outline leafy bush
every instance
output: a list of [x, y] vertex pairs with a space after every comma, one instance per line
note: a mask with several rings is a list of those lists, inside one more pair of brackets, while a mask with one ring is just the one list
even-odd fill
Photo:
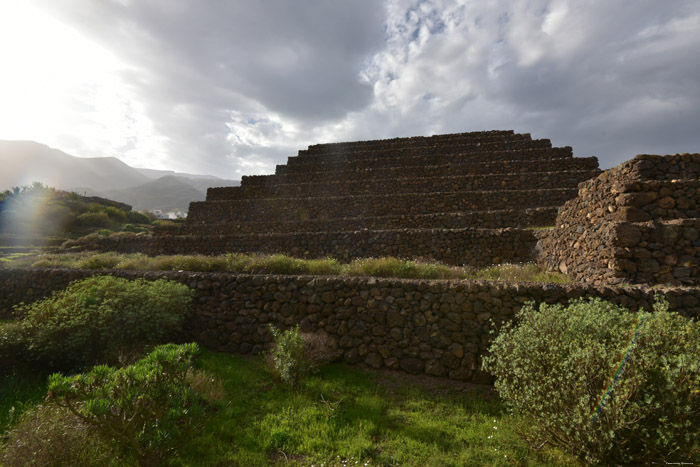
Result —
[[271, 369], [279, 378], [283, 382], [295, 386], [306, 376], [315, 371], [321, 366], [333, 360], [335, 356], [328, 347], [326, 339], [318, 334], [300, 333], [298, 325], [284, 332], [270, 324], [269, 328], [275, 340], [275, 346], [268, 355], [268, 364]]
[[192, 370], [192, 362], [199, 349], [194, 343], [179, 345], [169, 344], [158, 347], [145, 358], [132, 365], [119, 369], [103, 365], [95, 366], [90, 372], [74, 376], [52, 375], [49, 380], [49, 390], [47, 400], [52, 401], [67, 409], [85, 423], [95, 428], [104, 440], [112, 443], [120, 450], [134, 456], [140, 465], [147, 466], [158, 465], [165, 455], [172, 451], [181, 437], [194, 427], [194, 423], [204, 412], [204, 403], [186, 379]]
[[26, 334], [23, 327], [20, 322], [10, 322], [6, 323], [0, 323], [0, 376], [9, 372], [13, 369], [18, 367], [23, 361], [26, 356], [27, 348]]
[[135, 224], [151, 224], [151, 219], [147, 216], [139, 212], [134, 211], [130, 211], [126, 213], [128, 222]]
[[551, 443], [591, 462], [598, 461], [638, 464], [691, 461], [700, 459], [700, 359], [700, 324], [668, 311], [666, 304], [656, 302], [654, 313], [642, 312], [635, 314], [609, 303], [597, 300], [574, 300], [568, 307], [542, 304], [537, 312], [532, 305], [525, 306], [518, 316], [519, 325], [507, 324], [501, 329], [484, 361], [484, 368], [496, 376], [496, 388], [503, 399], [527, 420], [533, 441]]
[[87, 257], [78, 263], [76, 267], [83, 269], [112, 269], [120, 262], [119, 258], [108, 253], [106, 254], [98, 254]]
[[0, 465], [7, 467], [42, 466], [108, 466], [116, 456], [110, 445], [102, 441], [96, 433], [84, 422], [64, 408], [44, 403], [23, 414], [17, 426], [7, 433], [7, 442], [0, 452]]
[[108, 206], [104, 208], [106, 214], [112, 221], [117, 223], [122, 224], [127, 222], [127, 215], [125, 211], [121, 209], [112, 206]]
[[80, 226], [87, 227], [110, 227], [112, 224], [112, 222], [107, 214], [103, 212], [87, 212], [82, 214], [77, 217], [77, 222]]
[[24, 315], [21, 325], [26, 335], [30, 355], [43, 363], [56, 367], [73, 367], [117, 357], [119, 352], [138, 347], [162, 343], [178, 334], [193, 294], [187, 286], [166, 280], [146, 281], [141, 279], [132, 281], [110, 276], [97, 276], [74, 282], [67, 289], [58, 292], [49, 298], [27, 305], [17, 307], [18, 312]]

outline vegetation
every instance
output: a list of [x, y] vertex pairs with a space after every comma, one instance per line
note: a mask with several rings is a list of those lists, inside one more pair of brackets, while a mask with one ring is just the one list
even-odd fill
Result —
[[194, 389], [187, 379], [193, 370], [192, 361], [198, 350], [197, 344], [172, 345], [168, 344], [157, 348], [146, 357], [132, 365], [117, 369], [104, 365], [95, 366], [90, 372], [74, 376], [52, 375], [49, 381], [47, 400], [66, 408], [82, 422], [96, 429], [105, 442], [114, 444], [116, 449], [136, 459], [140, 466], [154, 466], [170, 454], [185, 434], [191, 432], [195, 423], [204, 413], [204, 400]]
[[120, 230], [127, 224], [141, 224], [138, 231], [149, 231], [145, 226], [151, 223], [150, 218], [144, 214], [131, 211], [130, 206], [102, 198], [81, 196], [75, 193], [59, 191], [36, 182], [32, 186], [17, 187], [0, 193], [0, 223], [3, 227], [3, 235], [60, 236], [82, 235], [96, 229]]
[[61, 368], [75, 368], [101, 361], [115, 361], [123, 353], [146, 346], [162, 343], [177, 337], [191, 299], [191, 292], [187, 286], [166, 280], [151, 281], [139, 280], [131, 281], [110, 276], [94, 276], [71, 284], [68, 288], [40, 301], [17, 307], [17, 312], [23, 316], [22, 320], [0, 325], [0, 366], [11, 365], [6, 371], [16, 368], [18, 362], [35, 362], [42, 367]]
[[527, 434], [534, 443], [540, 446], [545, 443], [560, 447], [590, 462], [633, 464], [696, 462], [700, 457], [700, 376], [700, 324], [667, 310], [667, 304], [656, 302], [654, 313], [642, 312], [634, 313], [598, 299], [574, 301], [568, 306], [542, 304], [537, 312], [532, 305], [524, 307], [518, 316], [518, 325], [507, 324], [501, 329], [491, 348], [491, 356], [485, 359], [485, 368], [496, 376], [496, 388], [506, 403], [527, 420]]
[[323, 365], [332, 361], [335, 357], [324, 338], [317, 334], [305, 333], [300, 333], [298, 326], [283, 332], [270, 324], [270, 329], [275, 341], [275, 346], [268, 355], [268, 364], [272, 372], [284, 383], [297, 387], [303, 378], [316, 371]]
[[[327, 466], [370, 465], [434, 466], [498, 465], [581, 465], [577, 460], [554, 449], [532, 450], [518, 436], [519, 419], [508, 413], [499, 400], [477, 391], [462, 391], [448, 382], [428, 385], [404, 376], [368, 372], [339, 365], [330, 365], [307, 377], [295, 389], [275, 384], [262, 359], [246, 359], [202, 350], [194, 366], [222, 383], [217, 397], [224, 398], [203, 416], [186, 438], [181, 438], [165, 464], [178, 466], [219, 465], [265, 466], [270, 465], [323, 465]], [[18, 444], [22, 444], [25, 455], [32, 449], [45, 455], [49, 445], [56, 459], [79, 459], [61, 465], [136, 465], [135, 461], [103, 441], [99, 433], [54, 404], [27, 412], [10, 431], [4, 447], [0, 444], [0, 461], [12, 465], [31, 465], [31, 462], [6, 462], [16, 456]], [[32, 435], [34, 427], [47, 435]], [[58, 428], [53, 426], [54, 417], [58, 417]], [[39, 461], [36, 465], [52, 465]]]
[[555, 273], [544, 272], [532, 263], [518, 265], [508, 264], [490, 267], [484, 270], [476, 270], [471, 268], [450, 266], [435, 262], [420, 262], [389, 257], [377, 258], [360, 258], [344, 265], [332, 258], [316, 259], [297, 259], [285, 255], [233, 254], [218, 256], [188, 255], [159, 256], [151, 257], [141, 254], [130, 254], [82, 252], [78, 253], [44, 254], [39, 256], [19, 258], [12, 263], [15, 267], [27, 266], [47, 268], [59, 267], [93, 269], [160, 270], [175, 270], [212, 272], [225, 271], [237, 273], [266, 274], [365, 276], [416, 279], [477, 279], [507, 281], [524, 281], [566, 283], [570, 280], [565, 276]]

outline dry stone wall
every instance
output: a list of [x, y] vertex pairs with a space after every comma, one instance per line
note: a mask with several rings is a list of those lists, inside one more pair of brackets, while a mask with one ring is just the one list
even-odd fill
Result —
[[[447, 377], [462, 381], [489, 382], [489, 377], [480, 371], [481, 358], [486, 353], [493, 336], [489, 333], [514, 317], [516, 312], [528, 301], [564, 304], [581, 296], [600, 297], [635, 310], [640, 308], [649, 309], [656, 293], [665, 296], [674, 310], [697, 319], [700, 289], [631, 287], [623, 288], [543, 284], [506, 284], [478, 281], [440, 281], [300, 276], [240, 275], [213, 273], [109, 271], [113, 275], [133, 279], [142, 277], [151, 280], [165, 278], [187, 284], [196, 294], [186, 328], [190, 338], [209, 348], [243, 354], [260, 352], [271, 344], [269, 324], [286, 329], [299, 324], [302, 330], [326, 335], [331, 345], [347, 362], [377, 368], [391, 368], [411, 373]], [[0, 318], [10, 318], [11, 307], [19, 302], [38, 299], [66, 286], [71, 282], [100, 272], [81, 270], [0, 270]]]
[[563, 205], [556, 222], [556, 229], [541, 240], [539, 247], [540, 262], [549, 268], [565, 272], [580, 280], [601, 284], [626, 282], [651, 284], [700, 285], [697, 268], [700, 257], [700, 242], [698, 238], [698, 223], [700, 219], [700, 154], [682, 154], [669, 156], [640, 155], [580, 185], [579, 196]]
[[436, 177], [444, 176], [448, 174], [452, 176], [469, 176], [500, 173], [504, 174], [513, 173], [531, 173], [533, 180], [537, 178], [537, 172], [544, 172], [589, 171], [598, 169], [598, 160], [594, 156], [585, 158], [566, 158], [547, 160], [541, 160], [515, 161], [507, 160], [495, 162], [453, 163], [442, 165], [423, 165], [390, 167], [374, 169], [317, 172], [313, 171], [306, 173], [294, 173], [282, 175], [259, 175], [242, 177], [241, 187], [256, 185], [294, 184], [314, 182], [319, 183], [330, 183], [342, 180], [346, 181], [355, 180], [364, 181], [374, 179]]
[[260, 185], [232, 187], [208, 188], [207, 195], [208, 201], [262, 198], [297, 197], [301, 196], [314, 197], [347, 196], [370, 194], [379, 194], [379, 195], [481, 190], [490, 191], [507, 189], [511, 190], [520, 189], [530, 190], [535, 189], [570, 188], [576, 186], [581, 182], [597, 176], [601, 171], [597, 170], [581, 171], [539, 172], [537, 178], [528, 173], [494, 174], [409, 178], [401, 178], [337, 181], [320, 184], [315, 182], [292, 184]]
[[225, 253], [243, 253], [284, 254], [301, 258], [317, 258], [330, 257], [346, 262], [356, 258], [390, 256], [408, 259], [412, 258], [437, 261], [452, 265], [465, 265], [479, 267], [506, 262], [511, 263], [529, 262], [535, 259], [533, 252], [537, 240], [532, 231], [517, 229], [467, 229], [421, 229], [367, 230], [347, 232], [307, 232], [283, 234], [277, 233], [263, 234], [154, 237], [117, 237], [97, 239], [82, 246], [84, 250], [112, 251], [128, 253], [137, 251], [151, 255], [195, 254], [214, 255]]
[[557, 206], [576, 195], [576, 190], [569, 188], [557, 189], [517, 190], [442, 192], [436, 193], [408, 193], [388, 195], [364, 195], [311, 198], [259, 198], [243, 200], [229, 200], [193, 202], [189, 205], [188, 224], [203, 224], [249, 222], [264, 219], [273, 219], [281, 221], [292, 221], [309, 218], [313, 219], [336, 218], [339, 212], [348, 217], [372, 217], [394, 215], [457, 212], [469, 210], [482, 210], [487, 207], [493, 210], [534, 208], [545, 206]]
[[192, 225], [154, 226], [153, 236], [181, 235], [225, 235], [275, 232], [283, 233], [302, 232], [344, 232], [362, 230], [426, 229], [457, 229], [470, 228], [495, 229], [513, 227], [522, 228], [555, 225], [558, 207], [543, 207], [521, 210], [471, 211], [410, 215], [345, 218], [323, 220], [313, 219], [283, 222], [258, 222], [224, 223], [200, 225]]

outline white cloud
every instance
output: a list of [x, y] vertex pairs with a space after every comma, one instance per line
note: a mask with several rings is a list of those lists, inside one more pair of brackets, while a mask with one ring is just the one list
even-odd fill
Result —
[[578, 155], [599, 155], [603, 166], [610, 166], [641, 152], [700, 151], [700, 62], [695, 58], [700, 44], [700, 4], [695, 0], [495, 0], [486, 2], [474, 0], [365, 0], [349, 2], [266, 0], [219, 2], [184, 0], [103, 1], [81, 0], [34, 0], [34, 4], [114, 56], [119, 65], [63, 95], [73, 97], [62, 106], [96, 137], [78, 134], [61, 137], [71, 145], [98, 153], [123, 152], [126, 161], [235, 178], [245, 173], [268, 172], [307, 145], [320, 142], [493, 129], [513, 129], [574, 147]]

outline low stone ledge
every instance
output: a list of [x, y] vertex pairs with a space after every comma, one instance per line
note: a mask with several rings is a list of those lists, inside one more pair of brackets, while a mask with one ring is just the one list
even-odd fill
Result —
[[599, 174], [601, 170], [590, 170], [586, 171], [571, 171], [527, 173], [493, 174], [454, 176], [357, 180], [330, 182], [321, 184], [314, 182], [295, 184], [260, 185], [246, 186], [208, 188], [206, 201], [231, 200], [277, 197], [307, 197], [346, 196], [370, 194], [393, 194], [483, 190], [492, 191], [506, 188], [510, 190], [529, 189], [573, 188], [582, 182]]
[[309, 182], [323, 183], [340, 181], [399, 178], [438, 177], [448, 174], [455, 176], [461, 176], [478, 175], [484, 173], [497, 173], [532, 172], [594, 170], [598, 169], [598, 160], [594, 156], [585, 158], [563, 158], [544, 161], [540, 160], [492, 162], [466, 163], [454, 163], [443, 165], [422, 165], [374, 169], [360, 169], [356, 170], [296, 173], [281, 175], [268, 175], [242, 176], [241, 186], [248, 186], [264, 184], [295, 184]]
[[59, 270], [32, 269], [28, 270], [0, 270], [0, 285], [4, 292], [0, 297], [0, 317], [7, 318], [12, 306], [21, 301], [41, 298], [67, 286], [71, 281], [95, 275], [106, 274], [132, 279], [169, 279], [188, 285], [195, 293], [191, 312], [185, 327], [189, 338], [208, 348], [242, 354], [257, 353], [271, 346], [270, 324], [286, 329], [298, 324], [303, 331], [326, 335], [331, 346], [349, 363], [484, 383], [491, 379], [480, 370], [482, 356], [486, 354], [494, 336], [490, 333], [512, 318], [527, 301], [565, 304], [572, 299], [582, 297], [599, 297], [634, 310], [650, 308], [656, 294], [668, 299], [672, 310], [697, 319], [700, 289], [692, 288], [599, 287], [527, 283], [511, 284], [481, 281], [440, 281], [308, 276], [242, 275], [220, 273]]
[[307, 219], [328, 219], [337, 217], [337, 213], [342, 213], [349, 217], [371, 217], [395, 215], [439, 213], [473, 210], [478, 210], [488, 207], [493, 210], [522, 209], [561, 205], [576, 195], [576, 189], [540, 189], [538, 190], [508, 190], [394, 194], [390, 195], [366, 195], [313, 198], [266, 198], [242, 200], [230, 200], [195, 202], [190, 203], [187, 223], [192, 225], [201, 224], [267, 221], [291, 221]]
[[301, 258], [318, 258], [329, 257], [344, 261], [365, 257], [395, 256], [400, 258], [433, 260], [453, 265], [466, 265], [478, 267], [505, 262], [516, 263], [533, 261], [536, 238], [532, 231], [516, 229], [466, 229], [427, 229], [367, 230], [347, 232], [315, 232], [226, 235], [139, 237], [108, 237], [94, 240], [81, 248], [86, 250], [111, 251], [129, 253], [139, 252], [150, 255], [194, 254], [215, 255], [230, 253], [243, 253], [284, 254]]
[[450, 229], [473, 228], [477, 227], [487, 229], [540, 227], [553, 226], [557, 215], [557, 207], [544, 207], [529, 209], [489, 211], [469, 211], [429, 214], [347, 218], [320, 220], [306, 220], [282, 222], [248, 222], [244, 223], [195, 225], [190, 224], [166, 226], [154, 226], [153, 236], [182, 235], [223, 235], [256, 233], [329, 232], [338, 232], [362, 230], [387, 230], [417, 228], [433, 229], [437, 228]]

